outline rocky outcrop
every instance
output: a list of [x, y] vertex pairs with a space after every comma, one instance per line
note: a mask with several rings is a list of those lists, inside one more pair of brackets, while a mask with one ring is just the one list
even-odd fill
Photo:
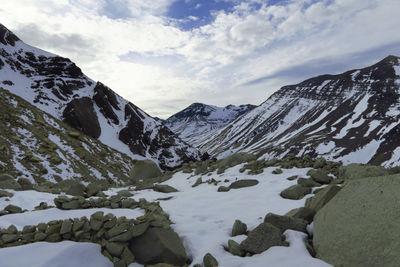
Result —
[[67, 104], [65, 110], [64, 108], [63, 115], [64, 121], [76, 129], [94, 138], [98, 138], [101, 133], [101, 128], [98, 121], [97, 115], [93, 107], [93, 104], [90, 98], [86, 97], [81, 98], [73, 100]]
[[398, 205], [400, 198], [398, 193], [400, 189], [400, 174], [387, 176], [373, 177], [349, 181], [340, 192], [327, 203], [316, 215], [314, 221], [314, 233], [313, 242], [317, 257], [335, 266], [350, 266], [355, 267], [360, 266], [397, 266], [399, 262], [400, 236]]

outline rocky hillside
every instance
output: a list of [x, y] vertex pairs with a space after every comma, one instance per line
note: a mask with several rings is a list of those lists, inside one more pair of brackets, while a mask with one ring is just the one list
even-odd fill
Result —
[[196, 147], [201, 147], [202, 144], [209, 140], [210, 136], [215, 134], [229, 123], [256, 107], [253, 105], [241, 105], [239, 106], [229, 105], [225, 107], [218, 107], [199, 103], [195, 103], [168, 118], [165, 123], [172, 131], [176, 133], [184, 140], [188, 143]]
[[280, 157], [290, 152], [294, 153], [299, 156], [307, 154], [313, 156], [319, 155], [334, 161], [381, 164], [385, 166], [392, 166], [399, 165], [400, 153], [399, 130], [400, 108], [399, 104], [400, 82], [400, 66], [399, 57], [389, 56], [381, 61], [369, 67], [349, 71], [336, 75], [324, 75], [309, 79], [298, 84], [283, 87], [271, 96], [268, 100], [239, 119], [229, 124], [201, 148], [215, 155], [223, 156], [238, 151], [246, 151], [262, 154], [266, 159], [275, 156]]
[[21, 41], [16, 35], [0, 24], [0, 85], [5, 89], [23, 98], [40, 109], [65, 122], [76, 129], [133, 158], [140, 156], [154, 160], [164, 168], [169, 168], [177, 166], [187, 161], [200, 159], [200, 153], [180, 139], [161, 123], [157, 121], [133, 104], [124, 99], [102, 83], [94, 81], [82, 73], [81, 69], [68, 59], [41, 50], [30, 46]]
[[126, 183], [129, 172], [133, 165], [133, 161], [130, 157], [107, 146], [95, 139], [80, 133], [68, 125], [41, 110], [19, 97], [12, 94], [0, 87], [0, 165], [1, 173], [6, 173], [14, 177], [27, 178], [31, 183], [38, 184], [45, 182], [58, 182], [69, 179], [75, 179], [87, 182], [95, 181], [99, 184], [102, 179], [108, 183]]

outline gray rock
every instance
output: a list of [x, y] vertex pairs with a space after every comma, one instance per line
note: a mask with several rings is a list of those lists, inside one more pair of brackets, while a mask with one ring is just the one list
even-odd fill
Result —
[[293, 175], [295, 176], [291, 176], [287, 178], [286, 179], [290, 181], [296, 180], [298, 177], [297, 175]]
[[230, 191], [230, 188], [225, 186], [219, 186], [217, 190], [219, 192], [226, 192]]
[[149, 226], [149, 223], [145, 222], [145, 223], [138, 224], [129, 229], [132, 235], [132, 237], [137, 237], [145, 233]]
[[351, 180], [322, 208], [318, 211], [314, 219], [314, 231], [313, 242], [317, 257], [335, 266], [349, 266], [353, 267], [370, 266], [399, 266], [400, 258], [400, 228], [398, 224], [399, 220], [400, 186], [400, 174]]
[[317, 170], [312, 170], [308, 171], [307, 176], [308, 174], [311, 178], [313, 180], [318, 183], [323, 184], [328, 184], [332, 181], [332, 177], [328, 176], [328, 173], [323, 170], [319, 169]]
[[330, 185], [328, 186], [317, 193], [312, 197], [307, 199], [305, 204], [305, 208], [306, 207], [317, 212], [327, 203], [341, 190], [341, 187], [334, 185]]
[[7, 211], [11, 214], [18, 213], [22, 213], [22, 208], [19, 207], [11, 204], [9, 205], [8, 205], [3, 209]]
[[8, 174], [3, 174], [5, 173], [1, 174], [0, 175], [0, 189], [7, 189], [20, 190], [22, 189], [20, 185], [15, 181], [14, 177]]
[[33, 188], [33, 186], [29, 179], [25, 178], [19, 178], [17, 182], [21, 186], [22, 190], [32, 190]]
[[124, 249], [121, 256], [122, 260], [124, 260], [124, 262], [128, 265], [134, 262], [135, 260], [135, 258], [131, 251], [127, 248], [124, 248]]
[[82, 184], [77, 181], [72, 181], [70, 185], [65, 191], [65, 193], [74, 196], [85, 196], [86, 187]]
[[132, 182], [135, 182], [140, 180], [144, 180], [157, 177], [162, 176], [162, 172], [154, 162], [150, 160], [144, 160], [142, 161], [136, 161], [133, 168], [131, 170], [129, 174], [129, 177]]
[[70, 200], [72, 201], [62, 203], [62, 209], [66, 210], [79, 209], [81, 208], [81, 205], [79, 201], [77, 200]]
[[99, 185], [94, 183], [90, 183], [86, 188], [86, 192], [87, 196], [94, 196], [98, 194], [102, 189], [103, 188]]
[[229, 188], [233, 189], [237, 189], [241, 188], [254, 186], [258, 184], [259, 183], [258, 180], [252, 179], [244, 179], [233, 182], [229, 187]]
[[109, 230], [107, 231], [106, 236], [107, 238], [111, 238], [121, 234], [129, 230], [130, 227], [129, 226], [127, 223], [122, 223], [113, 227]]
[[316, 212], [312, 209], [305, 207], [301, 207], [292, 210], [285, 214], [287, 216], [298, 218], [305, 220], [309, 223], [311, 223], [312, 222]]
[[239, 256], [243, 256], [244, 254], [244, 253], [240, 246], [237, 242], [233, 240], [229, 240], [228, 243], [228, 250], [232, 255]]
[[219, 265], [217, 260], [209, 253], [207, 253], [203, 258], [203, 263], [204, 267], [217, 267]]
[[47, 236], [45, 233], [41, 232], [36, 232], [38, 233], [35, 233], [34, 237], [34, 241], [37, 242], [45, 240]]
[[283, 173], [282, 169], [278, 168], [274, 170], [273, 169], [272, 174], [282, 174]]
[[200, 176], [196, 181], [192, 186], [192, 187], [196, 187], [202, 183], [202, 179]]
[[315, 180], [304, 178], [299, 178], [297, 181], [297, 183], [305, 187], [316, 187], [321, 186], [321, 184], [314, 181]]
[[1, 239], [5, 244], [14, 242], [18, 241], [20, 237], [18, 236], [20, 235], [14, 234], [3, 234], [1, 237]]
[[262, 223], [250, 232], [248, 236], [240, 245], [241, 249], [252, 254], [259, 254], [273, 246], [280, 246], [284, 244], [282, 238], [280, 229], [268, 223]]
[[269, 213], [265, 216], [264, 221], [265, 223], [269, 223], [275, 226], [280, 229], [282, 233], [288, 229], [304, 232], [306, 232], [306, 229], [308, 222], [302, 219], [288, 216], [282, 216], [271, 213]]
[[121, 197], [131, 197], [134, 195], [128, 190], [121, 190], [117, 192], [117, 195]]
[[350, 165], [340, 167], [338, 177], [341, 178], [345, 180], [352, 180], [365, 178], [370, 177], [375, 177], [389, 175], [390, 173], [389, 169], [387, 169], [381, 166], [366, 165], [358, 164], [348, 164]]
[[167, 193], [178, 192], [178, 190], [171, 186], [167, 185], [162, 185], [156, 184], [158, 185], [154, 185], [154, 191], [160, 192], [163, 193]]
[[306, 195], [310, 193], [311, 193], [312, 189], [308, 187], [305, 187], [301, 185], [297, 184], [298, 185], [294, 185], [284, 190], [280, 193], [280, 196], [284, 198], [289, 199], [297, 200], [302, 198]]
[[14, 194], [10, 192], [8, 192], [4, 190], [0, 190], [0, 198], [3, 197], [12, 197]]
[[124, 249], [124, 246], [122, 244], [113, 242], [107, 242], [106, 244], [106, 248], [109, 253], [113, 256], [117, 257], [121, 256], [122, 253]]
[[138, 237], [132, 239], [129, 244], [129, 248], [135, 256], [137, 262], [145, 265], [149, 264], [166, 263], [174, 265], [181, 266], [187, 262], [188, 258], [182, 243], [179, 237], [172, 229], [156, 228], [149, 228], [144, 234]]
[[36, 230], [36, 226], [24, 226], [23, 230], [22, 231], [23, 234], [30, 233], [34, 233]]
[[61, 226], [60, 233], [61, 235], [69, 233], [72, 231], [72, 223], [70, 219], [65, 219], [62, 224]]
[[235, 220], [235, 221], [232, 228], [232, 236], [234, 236], [246, 234], [247, 230], [247, 225], [241, 221], [239, 220]]

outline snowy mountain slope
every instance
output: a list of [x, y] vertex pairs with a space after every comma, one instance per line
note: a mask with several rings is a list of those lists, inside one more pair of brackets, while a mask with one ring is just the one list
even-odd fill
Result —
[[81, 69], [68, 59], [41, 50], [30, 46], [23, 42], [9, 30], [0, 24], [0, 86], [19, 96], [44, 111], [59, 119], [63, 120], [75, 128], [113, 148], [132, 157], [139, 155], [154, 160], [164, 168], [169, 168], [178, 166], [187, 161], [200, 159], [200, 153], [181, 140], [165, 126], [151, 117], [133, 104], [122, 98], [106, 86], [99, 82], [95, 82], [82, 73]]
[[333, 160], [340, 160], [346, 163], [370, 163], [391, 166], [400, 165], [400, 144], [399, 139], [400, 123], [400, 107], [399, 103], [400, 85], [400, 58], [393, 56], [389, 56], [372, 66], [361, 69], [348, 71], [337, 75], [324, 75], [309, 79], [296, 85], [284, 86], [258, 107], [233, 122], [211, 138], [201, 149], [213, 155], [223, 156], [238, 151], [246, 151], [262, 154], [266, 158], [276, 156], [280, 157], [290, 152], [300, 156], [307, 154], [314, 156], [318, 155]]
[[232, 121], [256, 107], [253, 105], [241, 105], [239, 106], [229, 105], [225, 107], [218, 107], [199, 103], [195, 103], [168, 118], [165, 123], [171, 130], [179, 135], [185, 141], [195, 147], [199, 147], [218, 131]]
[[[78, 179], [86, 182], [103, 180], [120, 183], [126, 182], [134, 162], [130, 157], [113, 149], [90, 137], [78, 133], [71, 127], [59, 120], [37, 108], [21, 98], [0, 87], [0, 167], [1, 173], [8, 173], [15, 177], [26, 178], [33, 183], [40, 184], [48, 181], [53, 183], [67, 179]], [[145, 159], [140, 156], [136, 156], [136, 159]]]

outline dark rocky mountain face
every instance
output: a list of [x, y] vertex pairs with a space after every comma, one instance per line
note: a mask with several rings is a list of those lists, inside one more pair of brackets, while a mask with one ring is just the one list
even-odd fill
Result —
[[357, 70], [353, 70], [337, 75], [324, 75], [309, 79], [296, 85], [282, 87], [261, 105], [227, 126], [217, 134], [206, 144], [201, 148], [212, 151], [213, 155], [222, 155], [238, 151], [248, 151], [261, 154], [265, 157], [282, 156], [290, 152], [300, 156], [304, 155], [321, 156], [331, 160], [340, 160], [346, 163], [354, 162], [380, 164], [387, 166], [399, 165], [400, 153], [400, 107], [399, 103], [400, 83], [400, 68], [399, 57], [390, 56], [372, 66]]
[[253, 105], [241, 105], [239, 106], [229, 105], [225, 107], [219, 107], [198, 103], [193, 103], [188, 107], [168, 118], [164, 123], [173, 131], [179, 135], [184, 140], [188, 143], [196, 147], [200, 147], [204, 142], [208, 141], [209, 137], [217, 133], [221, 129], [229, 123], [256, 107]]
[[76, 129], [133, 158], [150, 158], [159, 163], [162, 168], [167, 169], [178, 166], [185, 162], [199, 160], [201, 157], [200, 153], [179, 138], [165, 126], [122, 97], [100, 82], [95, 82], [82, 73], [81, 69], [68, 59], [41, 50], [25, 44], [19, 38], [6, 28], [0, 24], [0, 85], [12, 93], [21, 97], [46, 112], [67, 123]]

